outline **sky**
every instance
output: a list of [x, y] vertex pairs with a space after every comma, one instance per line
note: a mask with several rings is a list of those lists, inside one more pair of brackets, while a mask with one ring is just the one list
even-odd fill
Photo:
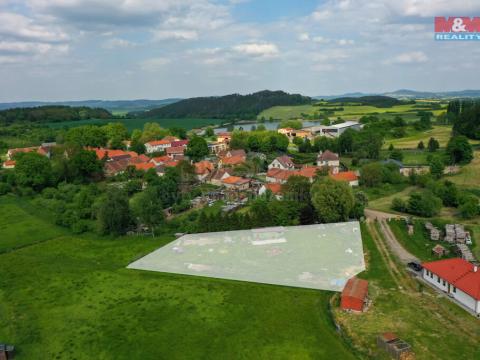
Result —
[[249, 93], [265, 89], [280, 90], [312, 96], [339, 94], [350, 92], [382, 92], [405, 88], [426, 91], [480, 89], [478, 65], [480, 58], [480, 42], [440, 42], [433, 39], [433, 17], [438, 16], [480, 16], [480, 0], [449, 1], [443, 0], [131, 0], [0, 0], [0, 102], [33, 100], [46, 101], [101, 99], [155, 99]]

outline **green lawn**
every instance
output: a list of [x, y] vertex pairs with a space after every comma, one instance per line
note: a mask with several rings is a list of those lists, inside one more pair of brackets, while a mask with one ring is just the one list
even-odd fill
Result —
[[367, 254], [368, 270], [360, 276], [369, 280], [369, 295], [373, 303], [366, 313], [358, 314], [350, 314], [336, 310], [335, 315], [343, 330], [352, 340], [354, 346], [364, 351], [371, 359], [390, 359], [376, 345], [376, 337], [379, 333], [389, 331], [393, 332], [412, 346], [418, 360], [428, 359], [457, 360], [463, 359], [468, 360], [480, 358], [480, 348], [477, 343], [480, 336], [480, 327], [477, 319], [446, 299], [437, 297], [430, 289], [420, 287], [400, 268], [402, 281], [421, 291], [400, 288], [388, 271], [386, 262], [368, 232], [366, 226], [362, 224], [362, 234], [364, 245], [364, 250]]
[[434, 241], [430, 240], [428, 233], [424, 226], [424, 222], [418, 220], [414, 221], [414, 234], [410, 236], [408, 233], [405, 221], [399, 220], [392, 220], [389, 224], [390, 228], [404, 248], [421, 260], [424, 261], [429, 261], [438, 260], [438, 258], [432, 254], [431, 250], [436, 244], [440, 244], [451, 251], [448, 257], [455, 256], [453, 247], [449, 243]]
[[171, 237], [152, 238], [126, 237], [116, 239], [100, 238], [93, 235], [76, 236], [68, 235], [21, 207], [16, 208], [12, 198], [0, 202], [1, 224], [10, 223], [9, 227], [0, 227], [0, 244], [7, 246], [34, 244], [0, 255], [0, 340], [17, 346], [19, 359], [228, 359], [355, 359], [349, 348], [336, 333], [328, 311], [328, 304], [332, 293], [302, 289], [130, 270], [125, 269], [127, 264], [170, 241]]
[[435, 126], [430, 130], [424, 131], [415, 133], [415, 134], [402, 138], [396, 139], [389, 139], [385, 141], [384, 148], [387, 149], [392, 143], [395, 148], [402, 149], [417, 149], [417, 146], [420, 141], [423, 141], [425, 146], [426, 147], [430, 138], [433, 137], [439, 141], [441, 147], [445, 147], [451, 135], [451, 126]]
[[152, 122], [159, 123], [163, 128], [182, 127], [188, 130], [199, 128], [209, 125], [218, 125], [225, 121], [224, 120], [216, 119], [122, 119], [100, 120], [91, 119], [91, 120], [70, 121], [55, 123], [46, 124], [53, 128], [67, 128], [85, 125], [101, 125], [110, 122], [119, 122], [125, 124], [129, 131], [136, 129], [142, 129], [145, 123]]
[[480, 151], [475, 151], [473, 160], [469, 165], [463, 166], [460, 173], [452, 176], [447, 177], [447, 179], [457, 184], [458, 185], [477, 188], [480, 184]]

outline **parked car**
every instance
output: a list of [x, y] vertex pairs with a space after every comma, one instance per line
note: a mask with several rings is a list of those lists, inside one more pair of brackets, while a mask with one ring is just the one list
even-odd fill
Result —
[[409, 262], [407, 265], [409, 268], [417, 272], [419, 272], [423, 269], [422, 265], [417, 262]]

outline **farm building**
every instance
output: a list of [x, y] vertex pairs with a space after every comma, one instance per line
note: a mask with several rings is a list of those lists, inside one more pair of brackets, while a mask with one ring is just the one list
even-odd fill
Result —
[[480, 315], [480, 273], [477, 266], [463, 259], [456, 258], [447, 259], [424, 263], [422, 264], [423, 268], [422, 276], [425, 281], [432, 286], [444, 292], [475, 313]]
[[440, 258], [449, 254], [450, 251], [441, 245], [439, 244], [438, 244], [432, 249], [432, 253], [436, 256]]
[[354, 277], [348, 280], [342, 292], [341, 297], [341, 303], [340, 305], [341, 309], [348, 311], [360, 312], [364, 311], [367, 304], [368, 296], [368, 281]]
[[394, 359], [399, 360], [411, 360], [415, 359], [415, 355], [412, 350], [409, 344], [402, 340], [398, 338], [396, 334], [389, 332], [381, 334], [377, 337], [377, 343], [378, 347], [384, 350], [390, 354]]

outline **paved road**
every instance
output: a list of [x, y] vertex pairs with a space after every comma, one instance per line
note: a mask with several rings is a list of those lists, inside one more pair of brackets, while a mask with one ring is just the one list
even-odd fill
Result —
[[371, 221], [378, 220], [380, 225], [380, 229], [391, 251], [399, 258], [402, 263], [406, 264], [413, 261], [420, 262], [418, 258], [417, 258], [406, 250], [398, 241], [393, 233], [387, 223], [391, 219], [404, 218], [406, 217], [393, 214], [387, 213], [369, 209], [365, 209], [365, 216], [367, 217], [367, 221]]

